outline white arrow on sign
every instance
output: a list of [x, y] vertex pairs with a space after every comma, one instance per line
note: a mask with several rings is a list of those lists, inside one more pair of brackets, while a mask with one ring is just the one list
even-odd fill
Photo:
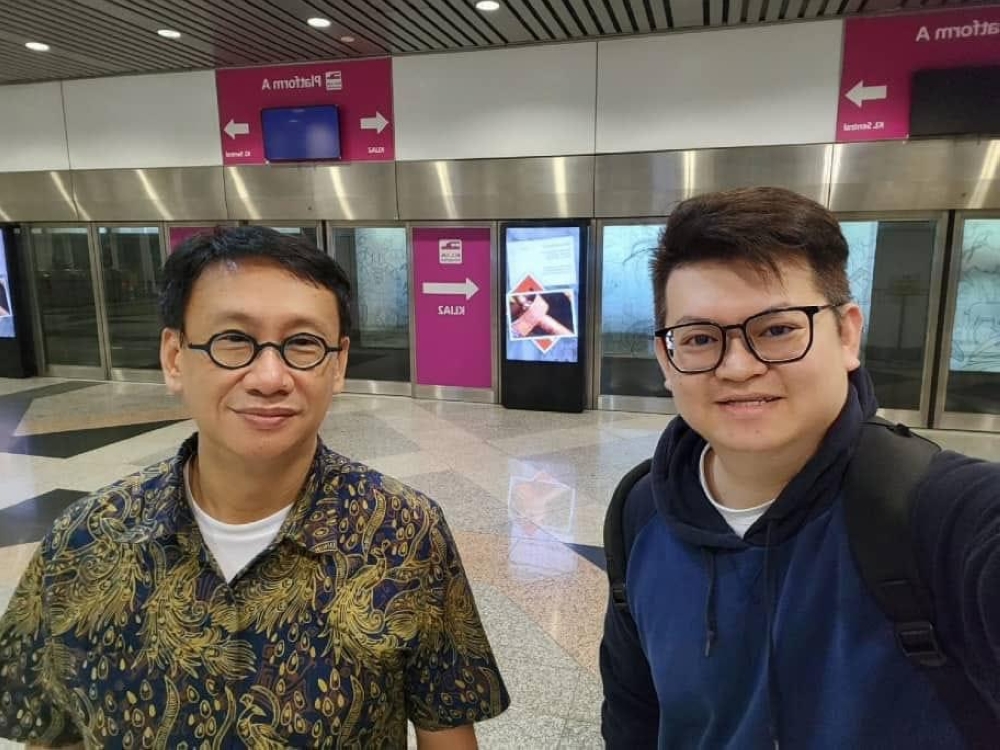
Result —
[[237, 135], [247, 135], [250, 131], [249, 123], [238, 123], [231, 119], [223, 129], [226, 134], [230, 136], [230, 138], [235, 140]]
[[887, 85], [873, 86], [865, 86], [863, 80], [860, 80], [845, 96], [860, 109], [865, 101], [883, 100], [887, 98]]
[[364, 117], [360, 119], [361, 130], [374, 130], [380, 134], [390, 122], [377, 110], [375, 117]]
[[470, 279], [466, 278], [465, 282], [453, 283], [423, 282], [422, 288], [423, 294], [434, 295], [464, 295], [467, 300], [472, 298], [479, 290], [478, 286]]

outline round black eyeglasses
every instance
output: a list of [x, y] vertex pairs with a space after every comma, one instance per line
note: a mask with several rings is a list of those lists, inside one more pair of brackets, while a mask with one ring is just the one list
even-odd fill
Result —
[[814, 339], [814, 316], [822, 311], [839, 307], [846, 303], [792, 307], [766, 311], [751, 316], [739, 324], [724, 326], [709, 321], [688, 323], [657, 329], [653, 336], [662, 340], [670, 362], [677, 371], [684, 374], [691, 374], [712, 372], [722, 364], [728, 347], [729, 331], [739, 330], [748, 349], [757, 360], [766, 364], [781, 364], [799, 361], [808, 354]]
[[343, 346], [330, 347], [323, 338], [312, 334], [301, 333], [290, 336], [279, 343], [271, 342], [259, 342], [249, 335], [240, 331], [230, 330], [215, 334], [202, 344], [188, 343], [188, 349], [206, 352], [215, 365], [225, 369], [234, 370], [249, 366], [259, 355], [262, 350], [269, 347], [276, 349], [285, 363], [292, 369], [301, 370], [310, 370], [320, 365], [330, 353], [342, 352]]

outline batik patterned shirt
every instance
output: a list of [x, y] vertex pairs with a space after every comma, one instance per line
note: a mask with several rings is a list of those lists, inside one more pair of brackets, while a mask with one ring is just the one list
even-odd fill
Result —
[[445, 729], [497, 716], [510, 703], [452, 537], [438, 506], [417, 491], [320, 446], [302, 492], [273, 543], [228, 584], [204, 544], [184, 494], [183, 466], [197, 451], [197, 436], [184, 443], [177, 456], [73, 504], [59, 519], [39, 547], [0, 622], [0, 736], [54, 746], [82, 741], [87, 748], [359, 748], [406, 747], [406, 719], [425, 730]]

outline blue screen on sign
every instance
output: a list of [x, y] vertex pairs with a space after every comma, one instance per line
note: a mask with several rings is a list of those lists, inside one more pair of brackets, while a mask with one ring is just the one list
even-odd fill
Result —
[[11, 338], [15, 337], [13, 303], [10, 278], [7, 263], [3, 232], [0, 230], [0, 338]]
[[338, 107], [325, 105], [305, 107], [265, 109], [261, 113], [265, 155], [267, 161], [308, 161], [341, 159]]

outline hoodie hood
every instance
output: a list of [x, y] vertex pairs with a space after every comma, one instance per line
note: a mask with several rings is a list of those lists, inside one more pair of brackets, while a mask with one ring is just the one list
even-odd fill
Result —
[[764, 546], [770, 533], [770, 545], [780, 544], [792, 536], [806, 522], [820, 513], [834, 501], [862, 424], [876, 414], [878, 407], [871, 378], [863, 367], [849, 374], [848, 394], [844, 406], [813, 456], [784, 489], [774, 503], [741, 540], [705, 497], [699, 477], [699, 460], [707, 441], [678, 416], [671, 422], [660, 439], [654, 455], [651, 474], [652, 488], [658, 513], [677, 536], [686, 542], [702, 547], [722, 549], [742, 549], [748, 546]]

